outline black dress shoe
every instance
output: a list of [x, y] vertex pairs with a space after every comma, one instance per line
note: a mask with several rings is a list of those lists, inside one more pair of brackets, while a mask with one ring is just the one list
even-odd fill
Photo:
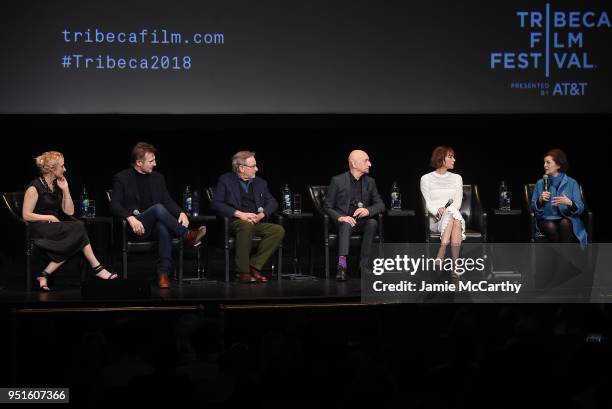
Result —
[[346, 270], [343, 266], [339, 265], [338, 264], [338, 268], [336, 278], [337, 281], [346, 281], [347, 279], [346, 274]]

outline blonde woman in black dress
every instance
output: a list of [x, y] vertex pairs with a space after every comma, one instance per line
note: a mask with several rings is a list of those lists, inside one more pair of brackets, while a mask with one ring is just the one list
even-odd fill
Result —
[[37, 248], [43, 250], [51, 260], [44, 270], [37, 278], [40, 291], [50, 291], [47, 280], [63, 263], [78, 252], [82, 251], [97, 277], [101, 279], [116, 279], [117, 275], [106, 270], [99, 262], [93, 252], [83, 223], [73, 220], [62, 220], [63, 215], [70, 216], [74, 215], [74, 205], [65, 176], [64, 156], [59, 152], [51, 151], [44, 153], [35, 159], [36, 165], [40, 171], [40, 176], [32, 181], [28, 186], [25, 193], [22, 214], [23, 219], [30, 224], [32, 237]]

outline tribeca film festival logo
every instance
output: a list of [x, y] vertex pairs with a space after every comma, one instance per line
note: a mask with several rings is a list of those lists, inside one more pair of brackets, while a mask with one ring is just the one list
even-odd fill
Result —
[[490, 53], [490, 70], [530, 70], [544, 75], [545, 79], [540, 82], [512, 82], [509, 88], [520, 89], [537, 90], [541, 96], [583, 96], [587, 92], [588, 82], [584, 81], [556, 82], [550, 83], [549, 79], [552, 71], [590, 71], [597, 70], [598, 66], [593, 57], [588, 51], [588, 41], [585, 41], [585, 34], [612, 28], [607, 12], [591, 10], [581, 11], [570, 11], [552, 10], [550, 4], [546, 2], [544, 11], [535, 10], [531, 11], [516, 11], [517, 22], [520, 28], [527, 31], [529, 35], [529, 50], [502, 52], [496, 51]]

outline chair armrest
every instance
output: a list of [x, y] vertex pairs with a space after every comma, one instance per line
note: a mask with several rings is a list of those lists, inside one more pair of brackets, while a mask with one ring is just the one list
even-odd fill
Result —
[[584, 212], [586, 220], [585, 226], [587, 231], [588, 237], [588, 242], [592, 243], [593, 241], [593, 215], [592, 211], [588, 210]]
[[229, 217], [225, 216], [217, 216], [221, 219], [223, 228], [222, 239], [223, 237], [223, 244], [224, 248], [229, 248], [230, 236], [230, 229], [229, 227], [230, 221]]
[[423, 220], [424, 224], [425, 238], [425, 242], [428, 243], [430, 242], [430, 235], [431, 235], [429, 219], [429, 213], [425, 209]]
[[284, 226], [285, 220], [285, 219], [282, 213], [278, 212], [273, 212], [268, 218], [267, 216], [267, 221], [271, 223], [280, 224], [278, 225]]
[[28, 256], [32, 254], [33, 245], [33, 241], [31, 238], [31, 228], [30, 224], [24, 221], [25, 235], [26, 256]]
[[128, 227], [128, 223], [126, 219], [122, 218], [121, 219], [121, 234], [122, 240], [121, 247], [123, 251], [127, 251], [128, 231], [127, 232]]
[[486, 241], [487, 235], [487, 214], [483, 207], [481, 202], [478, 200], [474, 200], [474, 218], [476, 226], [483, 237], [484, 241]]
[[330, 222], [330, 218], [328, 214], [322, 214], [323, 222], [324, 247], [325, 246], [326, 248], [329, 244], [329, 240]]
[[487, 233], [488, 235], [487, 228], [487, 219], [488, 217], [486, 212], [484, 210], [481, 215], [481, 233], [483, 236], [483, 241], [486, 242], [487, 242]]
[[537, 229], [537, 223], [536, 219], [535, 214], [533, 210], [529, 209], [528, 213], [530, 232], [530, 236], [531, 242], [535, 242], [535, 240]]

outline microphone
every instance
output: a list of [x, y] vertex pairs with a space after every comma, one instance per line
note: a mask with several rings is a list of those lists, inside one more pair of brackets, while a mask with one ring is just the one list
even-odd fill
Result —
[[[449, 198], [447, 202], [444, 207], [444, 209], [447, 209], [454, 201], [454, 199], [453, 198]], [[439, 220], [442, 217], [440, 216], [436, 218]]]
[[138, 216], [140, 213], [138, 209], [134, 209], [132, 213], [134, 216]]
[[547, 174], [546, 173], [543, 177], [543, 183], [544, 187], [543, 187], [545, 192], [548, 192], [549, 190], [549, 178]]
[[259, 214], [260, 213], [264, 213], [264, 208], [260, 206], [257, 210]]

